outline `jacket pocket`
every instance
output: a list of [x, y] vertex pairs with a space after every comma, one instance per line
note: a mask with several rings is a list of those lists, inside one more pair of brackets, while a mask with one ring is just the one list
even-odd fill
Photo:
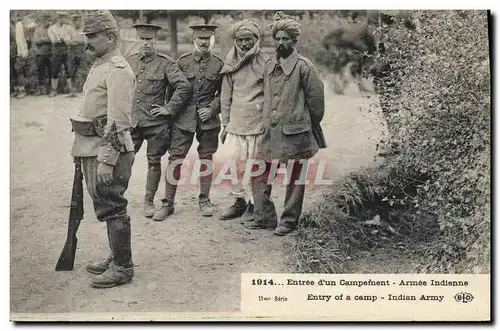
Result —
[[307, 122], [304, 121], [302, 122], [283, 124], [282, 128], [283, 134], [288, 135], [293, 135], [302, 133], [307, 132], [311, 130], [311, 125]]
[[164, 86], [163, 78], [161, 75], [157, 75], [151, 74], [146, 77], [147, 83], [145, 94], [154, 95], [154, 94], [158, 94]]
[[284, 151], [287, 157], [292, 157], [300, 153], [306, 152], [311, 149], [311, 138], [310, 134], [311, 126], [307, 121], [303, 121], [301, 122], [284, 124], [282, 125], [283, 139], [283, 145], [279, 147], [281, 147]]

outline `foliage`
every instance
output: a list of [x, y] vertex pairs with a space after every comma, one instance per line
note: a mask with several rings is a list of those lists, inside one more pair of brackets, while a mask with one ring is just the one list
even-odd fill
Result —
[[417, 11], [403, 17], [386, 15], [383, 23], [371, 27], [380, 33], [385, 52], [370, 54], [373, 65], [371, 72], [375, 76], [377, 90], [382, 101], [383, 112], [392, 136], [390, 141], [383, 142], [388, 150], [384, 173], [358, 180], [351, 178], [344, 181], [343, 190], [318, 203], [320, 207], [333, 200], [346, 218], [320, 216], [314, 220], [309, 212], [304, 215], [303, 223], [332, 229], [334, 238], [352, 237], [351, 243], [343, 247], [373, 248], [383, 243], [381, 236], [376, 239], [355, 227], [362, 220], [372, 220], [371, 225], [387, 222], [394, 232], [412, 238], [414, 251], [427, 257], [420, 267], [421, 272], [455, 273], [460, 272], [490, 272], [490, 124], [490, 73], [487, 13], [478, 11]]

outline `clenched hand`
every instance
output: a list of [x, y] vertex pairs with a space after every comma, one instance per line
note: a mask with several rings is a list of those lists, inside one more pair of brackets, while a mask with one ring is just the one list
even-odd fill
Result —
[[98, 184], [106, 185], [107, 186], [111, 184], [113, 180], [113, 171], [114, 167], [110, 165], [104, 163], [100, 161], [97, 167], [97, 180]]
[[212, 111], [208, 108], [202, 108], [197, 111], [198, 113], [198, 115], [203, 122], [207, 120], [211, 117], [212, 117]]

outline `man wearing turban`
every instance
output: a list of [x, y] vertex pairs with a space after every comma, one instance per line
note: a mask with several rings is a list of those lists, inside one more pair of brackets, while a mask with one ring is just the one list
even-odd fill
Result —
[[264, 131], [262, 120], [262, 110], [264, 99], [263, 84], [264, 66], [269, 57], [260, 49], [260, 27], [256, 22], [249, 20], [243, 20], [233, 25], [229, 31], [231, 37], [235, 42], [226, 57], [224, 66], [221, 71], [222, 76], [221, 101], [221, 117], [223, 129], [221, 135], [222, 143], [226, 141], [234, 147], [231, 161], [235, 162], [239, 180], [237, 185], [233, 185], [232, 193], [235, 198], [234, 203], [226, 209], [220, 217], [221, 221], [232, 219], [242, 216], [240, 222], [251, 221], [253, 217], [253, 200], [241, 178], [243, 173], [246, 161], [253, 158]]
[[[264, 98], [263, 119], [265, 131], [262, 142], [257, 154], [258, 158], [265, 162], [265, 169], [261, 176], [252, 177], [252, 192], [255, 199], [254, 221], [244, 223], [245, 227], [251, 229], [274, 229], [274, 235], [284, 235], [294, 230], [297, 226], [301, 214], [305, 190], [305, 177], [308, 160], [316, 154], [320, 148], [326, 147], [320, 124], [324, 113], [324, 89], [322, 81], [313, 63], [299, 54], [295, 48], [300, 32], [300, 23], [293, 18], [280, 12], [275, 15], [271, 31], [276, 44], [276, 53], [266, 64], [264, 72]], [[278, 221], [274, 203], [271, 199], [272, 180], [280, 163], [287, 163], [287, 185], [283, 212], [278, 225]]]

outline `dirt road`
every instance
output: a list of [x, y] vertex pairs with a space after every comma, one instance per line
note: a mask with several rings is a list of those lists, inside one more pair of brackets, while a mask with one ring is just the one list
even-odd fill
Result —
[[[127, 195], [132, 223], [133, 258], [137, 266], [134, 281], [127, 285], [105, 290], [89, 288], [90, 275], [85, 270], [86, 263], [108, 256], [108, 249], [105, 226], [96, 220], [89, 197], [85, 194], [85, 218], [78, 233], [78, 247], [74, 272], [55, 272], [54, 267], [65, 239], [71, 189], [73, 165], [69, 152], [73, 137], [70, 131], [69, 116], [78, 112], [79, 100], [59, 96], [55, 98], [41, 97], [27, 97], [21, 100], [11, 99], [11, 280], [11, 313], [166, 312], [211, 312], [238, 311], [240, 303], [240, 272], [289, 272], [284, 263], [283, 243], [294, 237], [276, 237], [269, 231], [248, 231], [236, 221], [219, 221], [218, 216], [221, 209], [231, 202], [229, 187], [213, 187], [211, 197], [218, 210], [213, 218], [201, 217], [197, 204], [198, 188], [194, 186], [179, 187], [176, 205], [176, 213], [164, 222], [154, 222], [141, 216], [145, 176], [147, 166], [144, 149], [137, 154], [129, 189]], [[328, 177], [335, 178], [372, 164], [376, 140], [380, 133], [379, 114], [360, 111], [357, 106], [366, 107], [368, 100], [351, 95], [335, 96], [327, 85], [327, 110], [323, 126], [329, 147], [318, 154], [316, 158], [329, 160]], [[273, 194], [279, 214], [282, 209], [284, 188], [275, 184]], [[309, 204], [323, 187], [308, 188], [305, 204]], [[215, 158], [222, 162], [229, 152], [229, 146], [222, 145]], [[196, 145], [190, 150], [190, 158], [196, 157]]]

